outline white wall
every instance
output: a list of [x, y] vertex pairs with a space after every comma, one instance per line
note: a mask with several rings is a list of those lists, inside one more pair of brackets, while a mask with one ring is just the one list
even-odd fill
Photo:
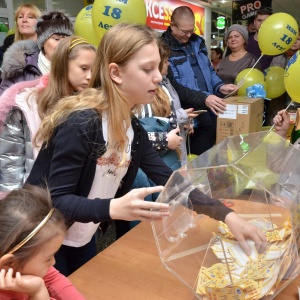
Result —
[[83, 1], [84, 0], [32, 0], [28, 1], [18, 0], [13, 0], [13, 4], [14, 12], [18, 6], [25, 3], [30, 3], [35, 5], [41, 10], [54, 10], [59, 9], [63, 10], [67, 12], [75, 18], [80, 11], [84, 6]]
[[53, 0], [52, 3], [52, 8], [53, 10], [58, 9], [62, 9], [64, 10], [74, 17], [78, 16], [77, 15], [84, 6], [84, 4], [83, 0], [68, 0], [70, 1], [62, 0]]

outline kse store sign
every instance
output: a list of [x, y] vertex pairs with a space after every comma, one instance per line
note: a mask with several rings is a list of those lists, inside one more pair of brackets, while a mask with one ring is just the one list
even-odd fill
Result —
[[147, 13], [147, 19], [146, 24], [150, 27], [162, 31], [166, 30], [170, 23], [172, 13], [175, 8], [182, 5], [189, 6], [193, 10], [195, 17], [195, 32], [199, 35], [204, 35], [205, 13], [204, 8], [181, 1], [171, 0], [173, 1], [159, 1], [145, 0], [146, 7]]

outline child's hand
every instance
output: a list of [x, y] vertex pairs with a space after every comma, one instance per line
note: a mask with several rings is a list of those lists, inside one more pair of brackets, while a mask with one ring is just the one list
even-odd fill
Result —
[[11, 267], [7, 272], [4, 268], [0, 272], [0, 290], [8, 290], [27, 294], [29, 296], [28, 300], [46, 300], [50, 299], [49, 294], [42, 278], [36, 276], [28, 275], [22, 275], [18, 272], [16, 272], [16, 276], [13, 278], [13, 270]]
[[267, 240], [265, 235], [261, 229], [243, 219], [234, 212], [230, 212], [225, 218], [225, 222], [229, 228], [231, 232], [235, 237], [238, 241], [245, 254], [249, 256], [251, 250], [246, 240], [246, 239], [250, 239], [255, 242], [256, 250], [257, 248], [258, 253], [263, 253], [266, 249], [267, 244]]
[[188, 118], [190, 118], [191, 119], [196, 117], [200, 115], [197, 113], [193, 113], [194, 109], [192, 108], [188, 108], [190, 109], [185, 109], [186, 114], [187, 112]]
[[168, 144], [168, 148], [174, 150], [180, 147], [183, 139], [182, 137], [177, 135], [180, 131], [179, 128], [177, 128], [172, 130], [167, 134]]
[[169, 212], [169, 205], [164, 203], [154, 202], [148, 201], [144, 201], [144, 198], [148, 195], [152, 193], [161, 192], [163, 188], [161, 185], [153, 187], [134, 189], [129, 192], [123, 196], [119, 198], [115, 198], [111, 200], [110, 205], [110, 217], [113, 219], [125, 220], [130, 221], [134, 220], [147, 221], [160, 220], [164, 217], [168, 217], [170, 213]]
[[185, 133], [189, 135], [194, 133], [194, 124], [190, 123], [189, 123], [185, 125], [184, 124], [185, 132]]

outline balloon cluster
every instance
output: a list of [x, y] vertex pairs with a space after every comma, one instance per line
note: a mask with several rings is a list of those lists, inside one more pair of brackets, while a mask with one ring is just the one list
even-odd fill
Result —
[[[236, 83], [244, 80], [243, 84], [238, 91], [238, 95], [247, 95], [246, 89], [256, 84], [259, 84], [263, 86], [266, 92], [266, 98], [276, 98], [280, 96], [286, 91], [292, 99], [293, 101], [300, 102], [300, 76], [298, 75], [300, 67], [300, 52], [298, 51], [289, 61], [285, 69], [276, 66], [272, 66], [261, 72], [258, 70], [249, 68], [242, 71], [236, 76]], [[262, 55], [269, 55], [273, 56], [281, 54], [287, 51], [294, 44], [298, 37], [298, 25], [295, 19], [291, 15], [284, 13], [277, 13], [268, 17], [262, 24], [258, 33], [258, 42]]]
[[[101, 0], [95, 0], [93, 4], [82, 9], [77, 16], [75, 22], [75, 34], [82, 36], [97, 47], [102, 37], [109, 28], [121, 22], [132, 22], [146, 24], [146, 8], [144, 0], [125, 0], [121, 1]], [[275, 98], [287, 91], [291, 98], [295, 101], [300, 102], [300, 76], [297, 75], [297, 70], [299, 70], [300, 64], [299, 51], [290, 60], [285, 70], [278, 67], [271, 67], [264, 71], [265, 75], [261, 72], [255, 69], [246, 69], [239, 73], [236, 79], [236, 83], [243, 78], [245, 83], [238, 90], [238, 95], [246, 95], [246, 88], [256, 84], [260, 84], [264, 86], [268, 98]], [[278, 55], [283, 53], [289, 49], [294, 43], [298, 36], [298, 25], [295, 19], [287, 13], [277, 13], [268, 17], [262, 24], [258, 34], [258, 43], [263, 55]]]
[[272, 99], [281, 96], [286, 90], [284, 83], [284, 68], [277, 66], [272, 66], [264, 70], [265, 82], [266, 87], [267, 97]]
[[246, 68], [238, 74], [235, 81], [237, 83], [243, 80], [244, 80], [243, 84], [242, 85], [239, 89], [238, 91], [238, 95], [241, 96], [247, 95], [247, 88], [254, 85], [255, 84], [259, 84], [265, 87], [264, 75], [260, 70], [256, 69]]
[[145, 24], [147, 15], [146, 12], [146, 8], [144, 0], [125, 0], [121, 1], [101, 0], [95, 0], [93, 4], [85, 7], [78, 14], [75, 21], [75, 34], [81, 36], [97, 47], [102, 37], [107, 31], [111, 27], [121, 22], [130, 22]]
[[244, 78], [244, 82], [238, 91], [238, 95], [243, 96], [248, 94], [247, 89], [257, 84], [262, 86], [267, 94], [262, 98], [267, 98], [271, 99], [276, 98], [282, 95], [286, 90], [284, 83], [284, 68], [276, 66], [271, 66], [262, 72], [256, 69], [247, 68], [242, 71], [238, 74], [236, 78], [236, 82], [238, 82]]

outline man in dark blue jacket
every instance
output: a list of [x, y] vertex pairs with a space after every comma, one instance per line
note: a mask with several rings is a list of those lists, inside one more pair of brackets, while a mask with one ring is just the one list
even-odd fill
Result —
[[209, 112], [200, 114], [195, 120], [194, 133], [190, 139], [190, 147], [191, 153], [199, 155], [209, 149], [215, 144], [216, 134], [216, 115], [225, 111], [226, 105], [220, 97], [230, 93], [237, 88], [232, 84], [225, 84], [217, 75], [209, 59], [204, 39], [194, 33], [195, 19], [193, 11], [187, 6], [180, 6], [175, 9], [171, 17], [171, 23], [167, 30], [161, 35], [171, 47], [170, 65], [167, 76], [176, 90], [178, 94], [183, 108], [205, 109]]

